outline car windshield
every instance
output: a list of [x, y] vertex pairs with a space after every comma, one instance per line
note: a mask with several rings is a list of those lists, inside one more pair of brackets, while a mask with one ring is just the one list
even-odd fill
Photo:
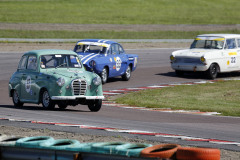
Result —
[[202, 48], [207, 49], [223, 49], [224, 41], [225, 40], [220, 41], [216, 40], [194, 40], [194, 41], [191, 45], [190, 49], [199, 48], [204, 49]]
[[82, 66], [78, 57], [79, 56], [73, 55], [56, 54], [52, 54], [54, 55], [42, 55], [40, 58], [41, 62], [40, 64], [41, 68], [45, 69], [48, 68], [82, 68]]
[[76, 52], [91, 53], [105, 54], [107, 49], [106, 47], [99, 45], [76, 45], [75, 49], [73, 50]]

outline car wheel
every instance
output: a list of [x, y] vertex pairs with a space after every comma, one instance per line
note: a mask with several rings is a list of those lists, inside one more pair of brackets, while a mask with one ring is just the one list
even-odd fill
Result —
[[102, 100], [101, 99], [99, 100], [93, 100], [89, 102], [88, 107], [90, 110], [90, 111], [95, 112], [99, 111], [101, 108], [102, 104]]
[[15, 107], [22, 107], [23, 105], [22, 101], [21, 103], [20, 100], [19, 95], [18, 94], [16, 90], [15, 89], [12, 96], [12, 100]]
[[184, 71], [176, 70], [175, 69], [175, 74], [178, 76], [183, 76], [184, 75]]
[[217, 65], [215, 64], [211, 64], [208, 70], [206, 71], [207, 75], [208, 78], [213, 80], [214, 79], [217, 77], [218, 71], [219, 70]]
[[108, 75], [108, 71], [106, 67], [102, 70], [101, 76], [102, 82], [102, 84], [105, 84], [107, 81]]
[[68, 105], [68, 102], [66, 101], [61, 101], [58, 103], [58, 107], [61, 109], [66, 109]]
[[122, 77], [123, 80], [128, 81], [130, 79], [131, 75], [131, 67], [129, 65], [126, 70], [126, 71]]
[[46, 109], [53, 109], [55, 107], [55, 103], [51, 100], [50, 96], [47, 90], [44, 90], [42, 93], [42, 106]]

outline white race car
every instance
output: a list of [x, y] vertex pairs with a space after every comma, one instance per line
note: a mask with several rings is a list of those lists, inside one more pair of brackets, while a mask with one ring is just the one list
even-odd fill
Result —
[[240, 34], [205, 34], [201, 35], [198, 35], [195, 39], [191, 45], [190, 49], [174, 51], [170, 57], [171, 62], [171, 66], [175, 71], [177, 75], [182, 75], [188, 71], [204, 71], [209, 79], [215, 79], [218, 73], [238, 71], [240, 70]]

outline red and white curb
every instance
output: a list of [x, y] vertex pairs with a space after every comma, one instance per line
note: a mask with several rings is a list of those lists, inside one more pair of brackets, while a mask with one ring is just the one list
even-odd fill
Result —
[[[127, 93], [134, 92], [142, 90], [151, 89], [159, 89], [168, 87], [172, 87], [180, 85], [193, 85], [209, 83], [214, 83], [219, 80], [214, 80], [210, 81], [204, 81], [185, 83], [181, 83], [162, 85], [156, 85], [143, 87], [133, 88], [127, 88], [114, 90], [104, 91], [103, 93], [106, 98], [103, 103], [105, 106], [118, 107], [129, 109], [137, 109], [147, 111], [156, 111], [161, 112], [180, 113], [190, 114], [209, 115], [219, 115], [222, 113], [214, 112], [202, 112], [198, 110], [173, 110], [170, 108], [154, 108], [138, 107], [130, 106], [123, 104], [118, 104], [113, 101], [109, 101], [107, 100], [109, 97]], [[240, 79], [223, 79], [226, 80], [240, 80]]]
[[101, 127], [88, 125], [78, 124], [65, 123], [49, 122], [36, 121], [19, 119], [0, 118], [0, 120], [4, 120], [20, 122], [26, 122], [36, 124], [43, 124], [60, 126], [67, 127], [78, 127], [83, 129], [87, 129], [102, 130], [109, 132], [114, 132], [130, 134], [141, 135], [150, 136], [161, 137], [178, 139], [186, 141], [204, 142], [211, 143], [225, 145], [235, 145], [240, 147], [240, 142], [229, 141], [216, 139], [212, 139], [196, 137], [187, 136], [183, 135], [172, 134], [153, 132], [137, 130], [121, 129], [117, 128], [105, 127]]

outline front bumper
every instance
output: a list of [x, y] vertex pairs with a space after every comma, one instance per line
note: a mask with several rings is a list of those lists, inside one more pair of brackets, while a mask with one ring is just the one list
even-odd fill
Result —
[[172, 69], [182, 71], [206, 71], [208, 68], [208, 66], [203, 64], [194, 64], [178, 63], [172, 63], [171, 65]]
[[82, 98], [85, 99], [89, 100], [98, 99], [104, 99], [104, 96], [52, 96], [51, 99], [54, 100], [74, 100]]

